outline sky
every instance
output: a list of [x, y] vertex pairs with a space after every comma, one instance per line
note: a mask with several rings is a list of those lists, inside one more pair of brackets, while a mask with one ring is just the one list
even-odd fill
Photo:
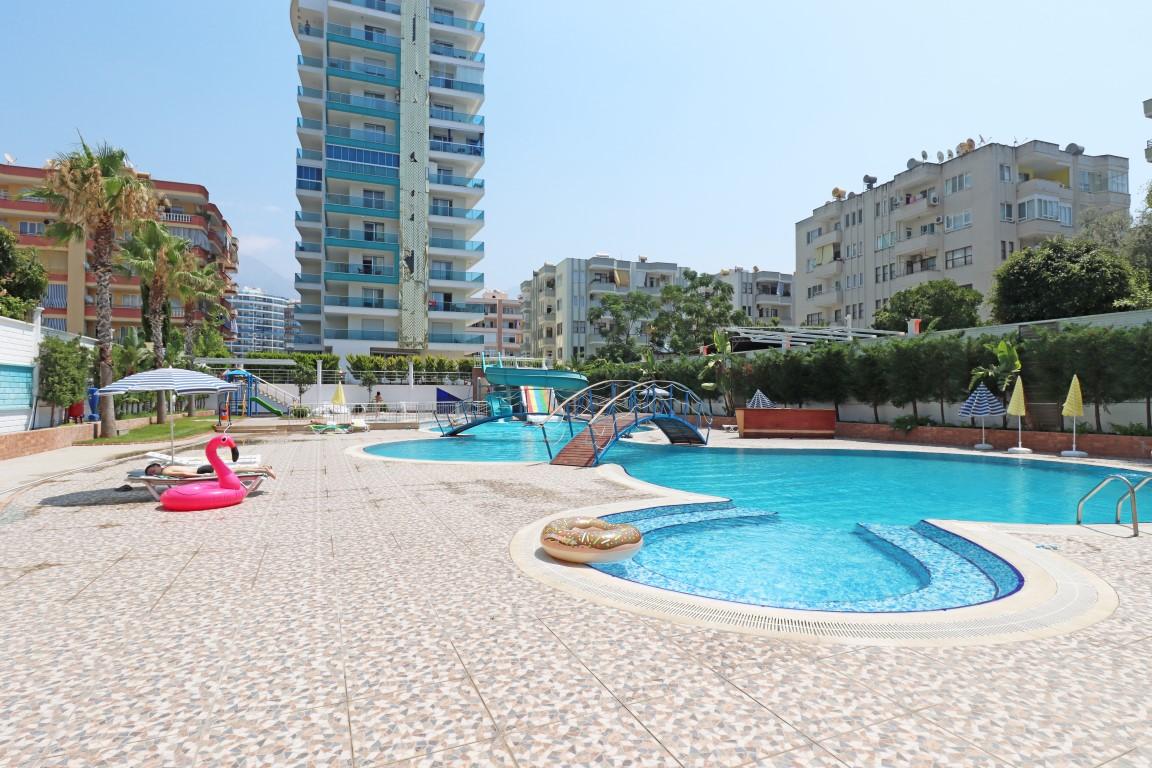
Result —
[[[1152, 7], [1146, 0], [1026, 3], [826, 2], [782, 4], [753, 0], [488, 0], [486, 8], [486, 134], [485, 259], [486, 286], [512, 292], [542, 263], [606, 252], [625, 259], [644, 255], [709, 271], [735, 265], [794, 270], [794, 224], [828, 199], [833, 186], [860, 191], [865, 173], [886, 180], [926, 149], [930, 155], [977, 135], [1008, 144], [1036, 138], [1129, 157], [1133, 197], [1152, 177], [1142, 153], [1152, 131], [1140, 105], [1152, 95], [1152, 71], [1145, 54]], [[288, 0], [202, 0], [192, 5], [123, 0], [3, 0], [6, 97], [0, 103], [0, 151], [36, 167], [84, 138], [125, 147], [136, 166], [159, 178], [204, 184], [240, 239], [240, 282], [293, 297], [297, 67]]]

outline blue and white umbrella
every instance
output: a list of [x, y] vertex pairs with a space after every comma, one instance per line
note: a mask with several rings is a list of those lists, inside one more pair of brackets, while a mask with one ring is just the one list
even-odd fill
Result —
[[990, 416], [1003, 416], [1006, 412], [1002, 402], [982, 382], [969, 396], [959, 409], [959, 415], [963, 417], [979, 417], [981, 422], [982, 437], [980, 447], [985, 448], [989, 447], [985, 439], [985, 429], [984, 418]]
[[767, 409], [776, 408], [776, 404], [765, 395], [758, 388], [754, 395], [746, 404], [746, 408], [757, 409]]
[[[210, 394], [237, 390], [238, 383], [228, 382], [209, 375], [190, 370], [167, 367], [130, 375], [98, 390], [98, 394], [111, 396], [133, 392], [168, 392], [172, 395]], [[175, 456], [174, 443], [174, 421], [169, 418], [170, 430], [171, 455]]]

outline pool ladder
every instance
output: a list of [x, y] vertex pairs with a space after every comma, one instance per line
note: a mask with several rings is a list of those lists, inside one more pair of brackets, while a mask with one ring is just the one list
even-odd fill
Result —
[[1142, 478], [1138, 483], [1134, 484], [1125, 476], [1114, 474], [1108, 476], [1101, 481], [1091, 490], [1081, 498], [1077, 507], [1076, 522], [1077, 526], [1082, 524], [1084, 506], [1088, 501], [1113, 481], [1119, 481], [1126, 485], [1127, 489], [1116, 502], [1115, 511], [1115, 521], [1117, 525], [1121, 524], [1121, 510], [1125, 500], [1129, 501], [1131, 509], [1131, 525], [1134, 537], [1139, 535], [1139, 526], [1137, 502], [1137, 492], [1147, 485], [1152, 482], [1152, 476]]

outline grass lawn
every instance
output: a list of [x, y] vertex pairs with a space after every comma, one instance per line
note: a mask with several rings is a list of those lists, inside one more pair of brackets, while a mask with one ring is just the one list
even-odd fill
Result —
[[[105, 445], [125, 443], [135, 443], [157, 441], [168, 441], [170, 433], [170, 424], [150, 424], [132, 430], [114, 438], [103, 438], [77, 443], [83, 445]], [[180, 417], [175, 421], [174, 428], [175, 438], [179, 439], [211, 431], [216, 421], [215, 417], [199, 418], [192, 418]]]

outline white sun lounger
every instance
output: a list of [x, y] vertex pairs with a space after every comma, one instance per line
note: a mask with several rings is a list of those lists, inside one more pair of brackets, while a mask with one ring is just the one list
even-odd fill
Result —
[[[198, 456], [174, 456], [161, 452], [150, 452], [145, 454], [145, 458], [165, 464], [196, 467], [207, 463], [206, 457], [202, 455]], [[261, 462], [261, 454], [242, 454], [236, 462], [225, 461], [225, 463], [235, 466], [259, 466]]]
[[[155, 500], [159, 501], [162, 493], [170, 487], [190, 483], [213, 480], [217, 479], [216, 474], [207, 474], [194, 477], [183, 478], [179, 477], [168, 477], [156, 475], [150, 476], [144, 474], [144, 470], [135, 470], [128, 473], [127, 482], [131, 484], [143, 484]], [[241, 483], [247, 488], [249, 493], [256, 491], [260, 486], [265, 478], [265, 474], [245, 473], [242, 469], [236, 473]]]

